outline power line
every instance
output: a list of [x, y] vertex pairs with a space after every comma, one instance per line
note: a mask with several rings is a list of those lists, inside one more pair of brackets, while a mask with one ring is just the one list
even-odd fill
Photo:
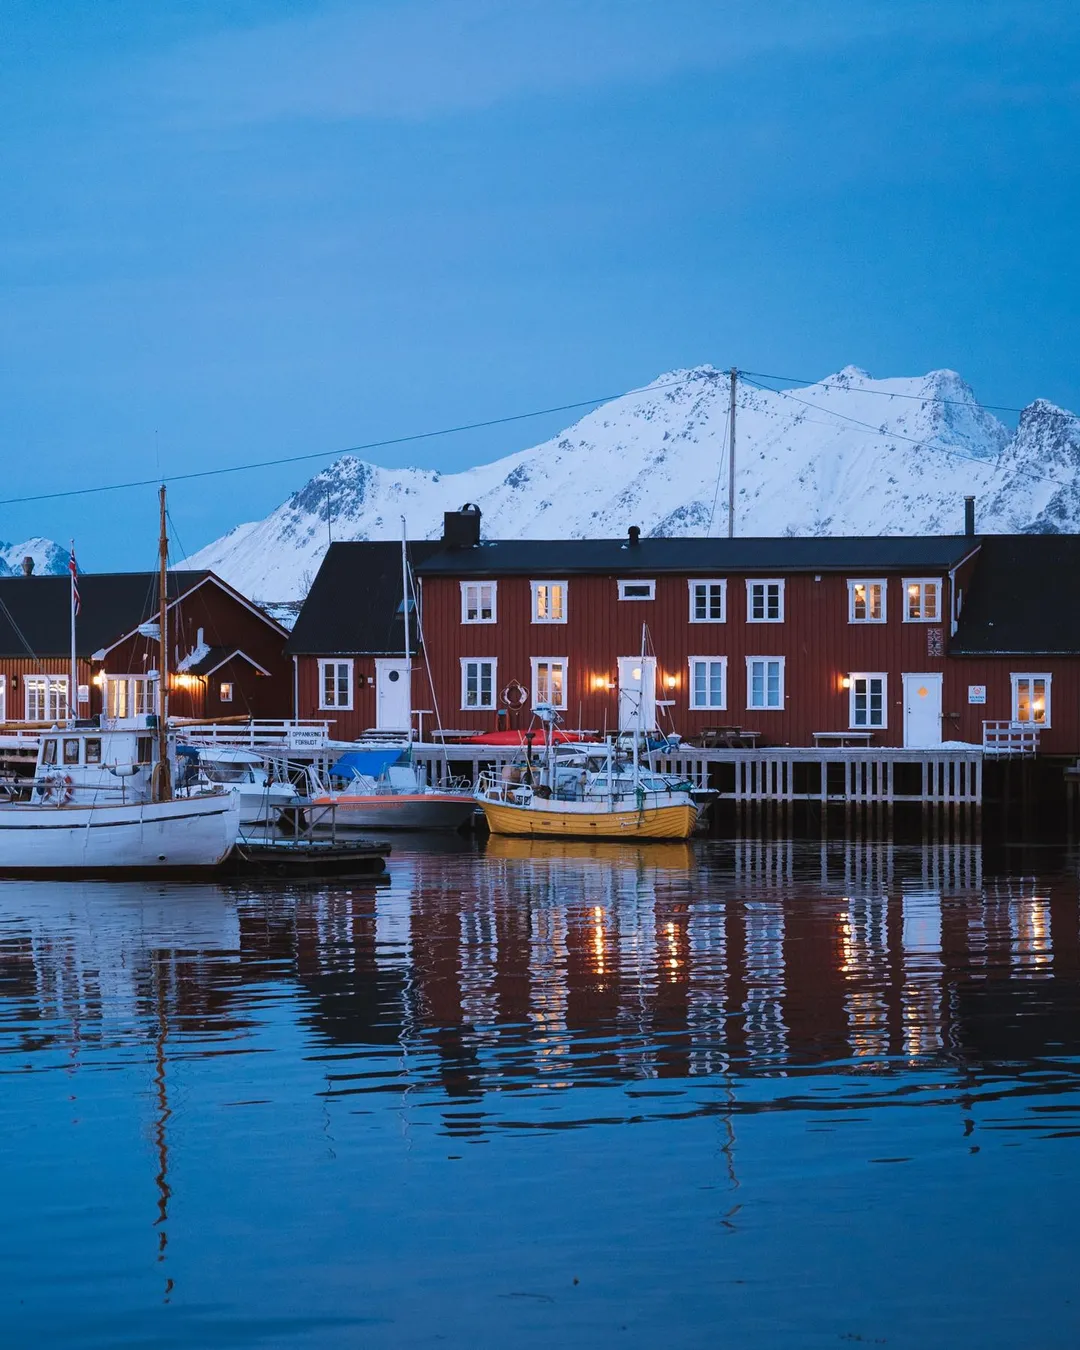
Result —
[[[979, 408], [986, 410], [1020, 414], [1026, 409], [1001, 405], [989, 405], [976, 400], [971, 401], [913, 394], [908, 394], [878, 389], [851, 389], [844, 385], [830, 384], [825, 380], [809, 380], [786, 376], [745, 371], [740, 370], [739, 374], [749, 380], [764, 379], [808, 387], [816, 385], [829, 390], [872, 395], [891, 399], [895, 398], [921, 402], [955, 406], [970, 407], [973, 401]], [[786, 391], [772, 390], [770, 392], [782, 393]]]
[[[21, 504], [108, 492], [194, 480], [270, 467], [353, 454], [508, 424], [555, 413], [596, 406], [635, 394], [686, 385], [688, 378], [641, 387], [615, 394], [608, 394], [574, 402], [481, 421], [370, 442], [332, 451], [320, 451], [173, 475], [163, 478], [146, 479], [38, 494], [0, 500], [0, 506]], [[719, 372], [700, 374], [697, 378], [719, 378]]]

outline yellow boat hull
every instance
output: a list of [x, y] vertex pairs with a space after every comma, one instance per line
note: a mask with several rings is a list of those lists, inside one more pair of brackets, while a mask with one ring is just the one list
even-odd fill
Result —
[[690, 838], [698, 817], [698, 807], [692, 803], [615, 811], [577, 812], [561, 811], [555, 801], [527, 807], [481, 801], [490, 832], [499, 835], [533, 837], [676, 840]]

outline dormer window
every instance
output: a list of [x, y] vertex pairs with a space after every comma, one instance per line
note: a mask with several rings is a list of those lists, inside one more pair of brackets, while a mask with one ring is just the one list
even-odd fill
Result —
[[531, 622], [536, 623], [553, 623], [562, 624], [567, 622], [567, 605], [568, 583], [563, 581], [531, 581]]
[[496, 623], [497, 582], [492, 581], [484, 582], [461, 582], [462, 624]]
[[885, 579], [853, 579], [848, 581], [849, 607], [849, 623], [886, 623], [886, 608], [887, 586]]
[[655, 580], [618, 580], [618, 597], [620, 601], [651, 601], [655, 599]]
[[941, 613], [941, 580], [937, 578], [905, 578], [903, 582], [905, 601], [905, 612], [904, 617], [906, 622], [939, 622]]
[[757, 623], [784, 622], [784, 580], [747, 580], [747, 621]]

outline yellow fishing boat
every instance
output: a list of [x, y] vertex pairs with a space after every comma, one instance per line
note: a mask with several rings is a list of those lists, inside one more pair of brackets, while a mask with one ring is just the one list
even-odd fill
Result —
[[[480, 802], [490, 830], [495, 834], [511, 836], [616, 839], [686, 840], [692, 834], [698, 818], [698, 807], [692, 800], [674, 801], [663, 804], [644, 804], [624, 810], [618, 802], [610, 810], [585, 802], [562, 802], [539, 798], [519, 803], [493, 801], [482, 798]], [[662, 794], [670, 798], [676, 794]]]

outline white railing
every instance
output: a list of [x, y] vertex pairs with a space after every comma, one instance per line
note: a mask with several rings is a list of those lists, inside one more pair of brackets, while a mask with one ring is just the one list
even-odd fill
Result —
[[179, 724], [173, 728], [186, 740], [194, 744], [254, 747], [266, 745], [294, 749], [319, 749], [329, 745], [330, 721], [294, 720], [254, 720], [248, 723], [221, 723]]
[[1006, 721], [983, 721], [983, 749], [985, 754], [1003, 756], [1035, 756], [1039, 751], [1040, 727], [1034, 724]]

